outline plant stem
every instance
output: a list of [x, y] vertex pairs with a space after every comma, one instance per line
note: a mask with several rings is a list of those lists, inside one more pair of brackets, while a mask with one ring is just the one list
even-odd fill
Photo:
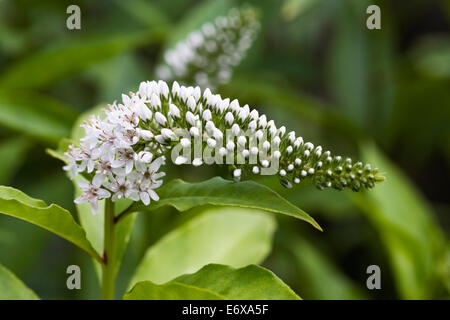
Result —
[[101, 295], [102, 299], [107, 300], [114, 300], [115, 278], [115, 234], [114, 211], [114, 205], [110, 199], [106, 199], [105, 202], [104, 230], [104, 262], [102, 266], [102, 282]]

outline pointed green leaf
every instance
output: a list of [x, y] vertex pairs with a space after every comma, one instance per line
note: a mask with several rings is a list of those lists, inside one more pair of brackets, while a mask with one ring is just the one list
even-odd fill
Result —
[[262, 262], [270, 252], [273, 233], [275, 229], [275, 219], [267, 213], [256, 210], [237, 208], [210, 208], [164, 236], [161, 240], [149, 248], [136, 270], [129, 286], [130, 289], [137, 282], [147, 280], [160, 284], [169, 281], [182, 274], [195, 272], [205, 265], [211, 263], [218, 263], [230, 265], [236, 267], [240, 267], [250, 264], [257, 264]]
[[[210, 264], [193, 274], [189, 274], [181, 276], [168, 283], [159, 286], [149, 281], [140, 282], [129, 292], [124, 295], [124, 299], [157, 299], [162, 296], [161, 291], [170, 290], [171, 295], [176, 297], [176, 299], [200, 299], [192, 296], [191, 288], [203, 289], [225, 299], [240, 300], [300, 300], [299, 296], [276, 276], [270, 271], [259, 266], [254, 265], [250, 265], [240, 269], [236, 269], [229, 266], [216, 264]], [[182, 285], [187, 285], [189, 289], [185, 289]], [[155, 290], [159, 295], [154, 294]]]
[[29, 222], [56, 234], [80, 247], [95, 258], [100, 261], [101, 259], [87, 239], [84, 231], [75, 221], [69, 211], [55, 204], [47, 206], [44, 201], [35, 199], [30, 197], [18, 190], [10, 187], [0, 186], [0, 213], [7, 215]]
[[10, 271], [0, 264], [0, 300], [39, 300], [39, 297], [30, 289], [18, 278]]
[[305, 212], [299, 208], [293, 205], [269, 188], [253, 181], [235, 182], [226, 180], [220, 177], [216, 177], [209, 180], [197, 183], [190, 183], [177, 179], [171, 181], [157, 190], [161, 200], [151, 203], [148, 207], [138, 202], [128, 210], [130, 212], [154, 210], [167, 205], [175, 207], [179, 211], [185, 211], [198, 206], [205, 205], [231, 206], [247, 208], [259, 209], [291, 216], [305, 221], [311, 224], [318, 229], [322, 230], [315, 220]]

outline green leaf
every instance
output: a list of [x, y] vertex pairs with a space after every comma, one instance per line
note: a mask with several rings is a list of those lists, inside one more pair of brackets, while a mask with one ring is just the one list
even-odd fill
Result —
[[44, 201], [32, 198], [28, 196], [19, 190], [10, 187], [0, 186], [0, 213], [7, 215], [29, 222], [56, 234], [78, 246], [84, 250], [99, 261], [102, 261], [100, 257], [87, 239], [85, 232], [74, 220], [70, 212], [55, 204], [47, 206]]
[[172, 282], [166, 284], [158, 285], [148, 281], [140, 282], [129, 292], [125, 294], [123, 298], [125, 300], [224, 300], [225, 298], [212, 292], [211, 291], [196, 287], [187, 285], [182, 283]]
[[0, 184], [7, 184], [13, 176], [18, 168], [20, 167], [25, 159], [25, 154], [29, 149], [31, 145], [29, 140], [23, 137], [17, 137], [15, 138], [11, 138], [7, 140], [0, 143]]
[[162, 36], [157, 32], [152, 31], [127, 35], [105, 35], [88, 38], [82, 38], [58, 45], [27, 57], [8, 68], [0, 79], [0, 86], [4, 87], [25, 88], [37, 88], [49, 85], [57, 81], [81, 71], [91, 65], [142, 45], [159, 39]]
[[76, 112], [62, 104], [48, 97], [29, 92], [10, 90], [0, 90], [0, 125], [12, 130], [17, 131], [29, 136], [48, 142], [57, 143], [60, 139], [68, 136], [73, 123], [76, 118]]
[[167, 205], [175, 207], [179, 211], [185, 211], [198, 206], [210, 204], [211, 205], [230, 206], [259, 209], [291, 216], [305, 221], [311, 224], [318, 229], [322, 230], [315, 220], [302, 210], [290, 203], [268, 187], [259, 184], [253, 181], [237, 182], [228, 181], [220, 177], [216, 177], [206, 181], [195, 183], [190, 183], [177, 179], [173, 180], [162, 186], [158, 193], [160, 197], [160, 201], [152, 202], [148, 207], [140, 203], [135, 203], [127, 212], [146, 211], [151, 211]]
[[0, 300], [39, 300], [39, 297], [30, 289], [18, 278], [10, 271], [0, 264]]
[[364, 159], [386, 170], [387, 181], [365, 194], [351, 195], [355, 202], [363, 211], [379, 233], [383, 244], [390, 258], [390, 262], [398, 290], [402, 297], [408, 299], [424, 299], [431, 298], [437, 285], [438, 277], [437, 270], [443, 258], [443, 239], [442, 232], [437, 224], [432, 210], [424, 198], [404, 174], [393, 164], [373, 145], [363, 145], [362, 152]]
[[[240, 269], [236, 269], [229, 266], [214, 264], [210, 264], [193, 274], [189, 274], [181, 276], [168, 283], [158, 286], [149, 281], [140, 282], [128, 293], [124, 294], [124, 299], [157, 299], [162, 296], [161, 292], [167, 287], [170, 287], [168, 298], [185, 299], [197, 299], [193, 293], [192, 288], [207, 290], [211, 295], [211, 299], [213, 299], [212, 293], [216, 295], [220, 298], [238, 300], [298, 300], [301, 298], [270, 271], [261, 267], [254, 265], [250, 265]], [[152, 294], [155, 290], [158, 294]], [[183, 287], [187, 284], [188, 288]]]
[[364, 137], [365, 133], [351, 121], [341, 116], [339, 113], [333, 112], [331, 108], [319, 100], [298, 92], [298, 90], [291, 87], [288, 81], [279, 78], [272, 74], [246, 74], [241, 72], [234, 75], [232, 81], [225, 85], [221, 86], [221, 91], [227, 95], [239, 97], [239, 100], [246, 101], [250, 101], [258, 105], [267, 105], [287, 111], [294, 115], [313, 123], [335, 130], [349, 138], [354, 139], [355, 136]]
[[169, 233], [148, 249], [144, 257], [140, 263], [130, 283], [129, 288], [139, 281], [149, 280], [155, 283], [161, 284], [183, 274], [195, 272], [205, 265], [211, 263], [218, 263], [230, 265], [236, 267], [240, 267], [250, 264], [257, 264], [263, 261], [270, 252], [273, 233], [275, 229], [275, 219], [266, 213], [257, 210], [226, 208], [212, 208], [203, 212]]

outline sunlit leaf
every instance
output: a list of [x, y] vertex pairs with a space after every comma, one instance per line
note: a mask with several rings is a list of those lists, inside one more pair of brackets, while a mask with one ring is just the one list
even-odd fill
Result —
[[149, 300], [159, 299], [163, 298], [168, 299], [179, 299], [194, 300], [198, 299], [202, 296], [212, 299], [255, 300], [297, 300], [301, 298], [292, 291], [292, 290], [270, 271], [261, 267], [254, 265], [250, 265], [240, 269], [236, 269], [228, 266], [216, 264], [211, 264], [204, 267], [194, 274], [189, 274], [181, 276], [166, 284], [157, 285], [149, 281], [140, 282], [129, 292], [124, 295], [124, 299]]
[[218, 263], [230, 265], [236, 267], [240, 267], [250, 264], [257, 264], [263, 261], [270, 251], [272, 237], [275, 227], [275, 220], [269, 215], [261, 211], [238, 208], [223, 208], [209, 209], [167, 234], [155, 244], [148, 249], [144, 257], [137, 268], [129, 286], [130, 289], [137, 282], [147, 280], [160, 284], [169, 281], [182, 274], [195, 272], [205, 265], [211, 263]]

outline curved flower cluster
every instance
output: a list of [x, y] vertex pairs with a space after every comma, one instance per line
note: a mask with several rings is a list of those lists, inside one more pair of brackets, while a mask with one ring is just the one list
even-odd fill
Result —
[[222, 16], [215, 19], [214, 23], [206, 23], [198, 30], [191, 32], [188, 36], [186, 40], [180, 42], [172, 49], [165, 52], [164, 57], [165, 63], [157, 67], [157, 76], [167, 81], [176, 79], [183, 82], [190, 83], [195, 83], [203, 87], [213, 88], [220, 84], [226, 83], [231, 79], [233, 69], [243, 58], [246, 52], [251, 45], [259, 27], [255, 10], [251, 8], [241, 9], [234, 8], [230, 10], [227, 16]]
[[69, 164], [63, 168], [75, 175], [81, 173], [89, 178], [89, 182], [83, 182], [80, 186], [84, 192], [75, 202], [90, 202], [95, 212], [98, 199], [112, 197], [113, 202], [123, 197], [148, 204], [153, 200], [158, 201], [158, 196], [154, 190], [162, 184], [163, 172], [158, 172], [170, 150], [172, 161], [177, 165], [190, 163], [195, 166], [206, 164], [228, 164], [236, 180], [248, 174], [277, 174], [284, 186], [289, 187], [293, 184], [309, 179], [320, 189], [332, 187], [339, 190], [350, 188], [355, 191], [373, 187], [376, 182], [384, 179], [368, 164], [364, 165], [360, 162], [353, 163], [351, 159], [332, 155], [321, 147], [305, 141], [294, 132], [287, 132], [285, 126], [277, 127], [274, 122], [247, 105], [241, 106], [237, 100], [225, 99], [207, 89], [202, 93], [200, 87], [184, 87], [174, 82], [171, 89], [164, 81], [141, 82], [138, 92], [122, 96], [122, 103], [110, 104], [103, 118], [93, 115], [83, 125], [86, 135], [77, 146], [72, 145], [66, 154]]

